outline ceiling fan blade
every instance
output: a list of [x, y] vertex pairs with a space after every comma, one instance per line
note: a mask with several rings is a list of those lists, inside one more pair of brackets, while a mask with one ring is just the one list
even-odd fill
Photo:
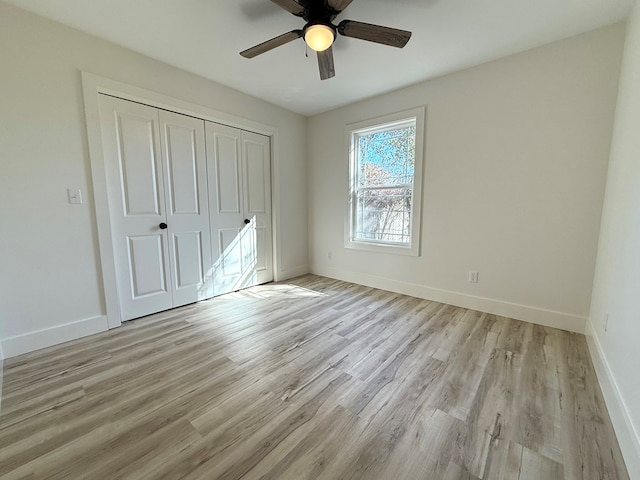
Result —
[[252, 58], [266, 52], [290, 42], [301, 37], [303, 34], [303, 30], [294, 30], [266, 41], [241, 52], [240, 55], [246, 58]]
[[300, 16], [304, 13], [304, 8], [298, 1], [294, 0], [270, 0], [274, 3], [293, 14], [293, 15]]
[[317, 51], [317, 57], [321, 80], [325, 80], [331, 78], [335, 76], [334, 61], [331, 45], [329, 48], [323, 51]]
[[344, 36], [356, 38], [381, 44], [402, 48], [404, 47], [411, 37], [412, 33], [408, 31], [350, 20], [342, 20], [337, 28], [338, 32]]
[[336, 14], [341, 12], [347, 8], [353, 0], [327, 0], [328, 5], [334, 10]]

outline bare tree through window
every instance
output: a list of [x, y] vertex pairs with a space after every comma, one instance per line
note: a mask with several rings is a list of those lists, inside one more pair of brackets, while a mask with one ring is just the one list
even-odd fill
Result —
[[411, 215], [415, 166], [415, 135], [416, 131], [415, 120], [411, 120], [354, 133], [355, 161], [354, 216], [352, 238], [356, 241], [409, 245], [411, 238]]

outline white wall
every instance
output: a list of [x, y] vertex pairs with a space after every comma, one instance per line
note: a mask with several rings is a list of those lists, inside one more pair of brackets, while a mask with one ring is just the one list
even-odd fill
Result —
[[[301, 116], [59, 24], [4, 4], [0, 3], [0, 335], [6, 356], [104, 328], [105, 308], [99, 266], [97, 240], [80, 72], [85, 71], [277, 128], [279, 135], [280, 204], [281, 232], [281, 259], [276, 267], [281, 278], [305, 272], [307, 260], [306, 177], [306, 119]], [[84, 206], [68, 205], [67, 187], [81, 187], [85, 201]]]
[[[590, 316], [591, 338], [589, 343], [600, 380], [631, 477], [640, 479], [640, 242], [640, 3], [636, 3], [628, 22], [611, 153], [602, 220]], [[608, 314], [608, 325], [605, 332], [604, 324]]]
[[[625, 26], [615, 25], [311, 117], [308, 123], [310, 268], [316, 273], [576, 331], [583, 331], [589, 306]], [[348, 185], [345, 125], [421, 105], [427, 106], [421, 257], [416, 258], [344, 249], [344, 219]], [[474, 285], [467, 282], [469, 269], [480, 271], [480, 282]]]

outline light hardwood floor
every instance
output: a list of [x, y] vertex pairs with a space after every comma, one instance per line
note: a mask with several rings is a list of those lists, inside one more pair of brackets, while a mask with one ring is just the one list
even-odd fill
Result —
[[307, 275], [286, 283], [266, 285], [133, 321], [109, 332], [5, 361], [0, 422], [0, 479], [296, 479], [537, 479], [624, 479], [628, 478], [587, 350], [585, 336], [315, 276]]

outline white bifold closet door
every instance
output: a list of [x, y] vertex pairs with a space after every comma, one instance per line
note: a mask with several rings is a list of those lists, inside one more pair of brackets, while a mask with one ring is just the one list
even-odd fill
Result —
[[107, 96], [100, 95], [101, 124], [115, 264], [122, 321], [212, 297], [212, 285], [210, 280], [211, 256], [205, 145], [204, 120], [194, 118]]
[[211, 273], [214, 295], [226, 293], [273, 280], [270, 157], [270, 138], [265, 136], [206, 121], [207, 165], [210, 194], [210, 219], [213, 263]]

